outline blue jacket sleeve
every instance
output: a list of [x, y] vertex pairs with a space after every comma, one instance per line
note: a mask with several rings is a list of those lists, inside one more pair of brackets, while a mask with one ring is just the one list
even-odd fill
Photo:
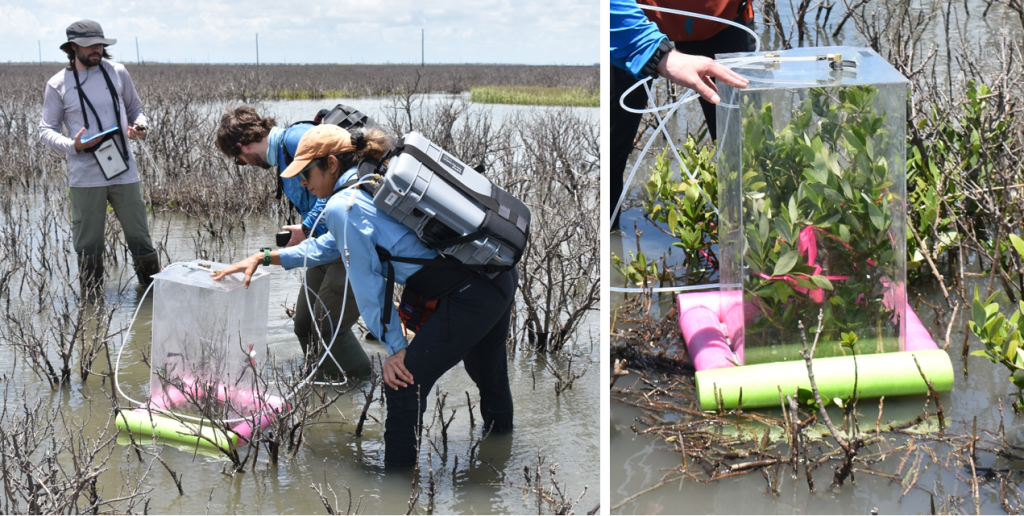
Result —
[[[302, 225], [312, 229], [324, 207], [327, 201], [326, 199], [318, 199], [312, 208], [307, 214], [303, 221]], [[320, 220], [315, 229], [315, 233], [311, 233], [311, 235], [323, 235], [327, 233], [327, 228], [324, 216], [320, 217]]]
[[332, 234], [326, 233], [320, 237], [307, 239], [297, 245], [280, 250], [279, 257], [281, 264], [286, 270], [302, 266], [313, 267], [333, 262], [341, 256], [337, 244]]
[[[328, 208], [325, 216], [330, 233], [337, 236], [339, 246], [346, 246], [348, 255], [347, 271], [360, 313], [364, 322], [371, 333], [379, 338], [389, 355], [408, 347], [408, 342], [404, 335], [398, 312], [393, 303], [388, 305], [385, 301], [386, 287], [386, 268], [380, 261], [376, 251], [375, 228], [362, 209], [357, 206], [349, 211], [338, 205], [340, 209]], [[390, 310], [390, 322], [386, 327], [381, 321], [383, 310]], [[351, 190], [337, 195], [347, 205], [349, 195], [356, 195]]]
[[657, 49], [661, 41], [668, 38], [659, 31], [658, 27], [645, 16], [643, 12], [637, 5], [636, 0], [610, 0], [610, 60], [611, 64], [625, 70], [638, 79], [644, 78], [641, 71]]

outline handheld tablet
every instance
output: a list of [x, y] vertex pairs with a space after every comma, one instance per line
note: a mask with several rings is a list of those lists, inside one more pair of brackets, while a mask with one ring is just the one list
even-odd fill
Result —
[[81, 140], [82, 143], [86, 143], [93, 140], [97, 138], [101, 138], [109, 134], [111, 134], [120, 130], [118, 126], [114, 126], [109, 129], [105, 130], [101, 132], [88, 137]]

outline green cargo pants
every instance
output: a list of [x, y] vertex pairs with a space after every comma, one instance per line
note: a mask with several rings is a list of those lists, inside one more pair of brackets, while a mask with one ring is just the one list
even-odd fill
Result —
[[70, 196], [72, 215], [72, 233], [74, 250], [78, 256], [93, 257], [101, 256], [103, 252], [107, 203], [111, 205], [123, 229], [126, 243], [132, 255], [139, 256], [148, 255], [155, 252], [148, 227], [147, 210], [141, 191], [141, 183], [136, 183], [95, 187], [70, 187]]
[[[343, 263], [340, 259], [328, 264], [308, 268], [306, 274], [306, 287], [317, 295], [310, 297], [307, 305], [307, 291], [303, 288], [298, 298], [294, 320], [294, 329], [304, 353], [308, 352], [310, 342], [321, 342], [313, 325], [314, 316], [323, 339], [323, 344], [315, 346], [313, 357], [318, 362], [323, 355], [324, 346], [329, 342], [341, 316], [340, 333], [331, 348], [331, 354], [348, 376], [364, 378], [370, 376], [371, 366], [369, 358], [351, 329], [360, 316], [355, 297], [349, 284], [344, 314], [341, 313], [345, 290], [346, 271]], [[335, 362], [328, 356], [320, 367], [318, 376], [338, 379], [342, 377]], [[310, 313], [309, 305], [313, 306], [313, 317]]]

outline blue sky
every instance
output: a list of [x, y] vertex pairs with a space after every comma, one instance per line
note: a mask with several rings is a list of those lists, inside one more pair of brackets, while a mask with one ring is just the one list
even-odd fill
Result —
[[64, 55], [57, 47], [66, 40], [65, 29], [71, 22], [85, 18], [99, 21], [107, 37], [119, 39], [110, 49], [116, 61], [136, 61], [135, 37], [144, 61], [255, 63], [255, 34], [259, 33], [259, 62], [290, 63], [420, 63], [421, 29], [425, 29], [426, 63], [595, 64], [600, 61], [599, 9], [603, 0], [388, 0], [384, 1], [328, 0], [301, 1], [285, 0], [252, 0], [244, 2], [219, 0], [111, 1], [38, 0], [0, 3], [0, 41], [10, 61], [38, 61], [40, 41], [43, 61], [64, 61]]

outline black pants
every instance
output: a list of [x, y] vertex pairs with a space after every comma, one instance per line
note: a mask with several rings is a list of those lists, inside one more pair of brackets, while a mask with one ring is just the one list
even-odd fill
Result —
[[[437, 379], [461, 361], [480, 392], [480, 411], [485, 428], [491, 427], [494, 432], [511, 430], [513, 423], [513, 402], [509, 384], [506, 351], [506, 344], [519, 273], [514, 269], [496, 277], [493, 281], [505, 296], [484, 280], [476, 278], [441, 300], [448, 307], [440, 307], [424, 324], [407, 349], [404, 364], [413, 376], [415, 383], [397, 390], [386, 387], [387, 416], [385, 424], [385, 463], [389, 465], [411, 465], [417, 462], [416, 446], [428, 395]], [[447, 320], [441, 315], [447, 308]]]
[[[629, 73], [613, 65], [611, 69], [610, 150], [611, 155], [610, 170], [610, 193], [609, 215], [613, 212], [623, 190], [623, 173], [633, 145], [642, 115], [624, 110], [620, 105], [619, 100], [623, 93], [637, 82]], [[750, 34], [736, 27], [729, 26], [707, 40], [675, 43], [676, 50], [684, 53], [714, 58], [715, 54], [724, 53], [754, 51], [754, 41]], [[712, 140], [716, 139], [715, 105], [708, 102], [701, 98], [700, 103]], [[647, 97], [643, 87], [638, 87], [629, 94], [625, 101], [626, 105], [634, 109], [643, 109], [647, 103]], [[612, 223], [612, 229], [618, 228], [618, 215]]]

